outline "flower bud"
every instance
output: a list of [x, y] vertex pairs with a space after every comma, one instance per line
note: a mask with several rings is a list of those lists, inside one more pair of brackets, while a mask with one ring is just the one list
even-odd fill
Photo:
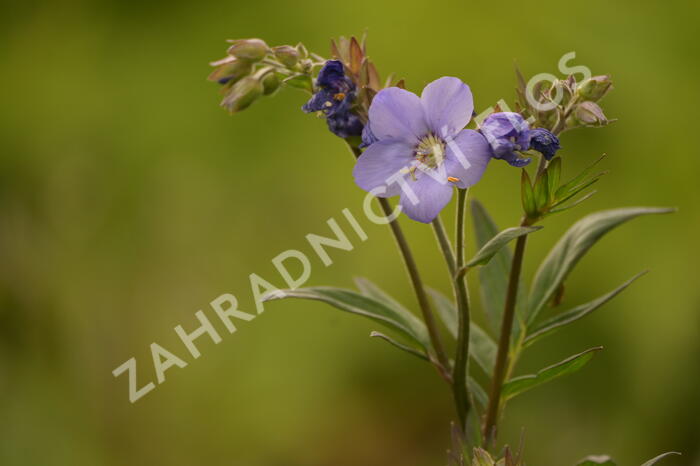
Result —
[[273, 93], [278, 89], [280, 85], [280, 81], [278, 77], [274, 72], [267, 73], [262, 79], [263, 91], [263, 95], [269, 95]]
[[595, 103], [591, 101], [585, 101], [577, 106], [574, 114], [575, 118], [580, 124], [588, 126], [602, 126], [608, 123], [608, 121], [600, 107]]
[[262, 60], [266, 55], [268, 51], [268, 46], [262, 39], [242, 39], [238, 40], [232, 41], [233, 45], [229, 46], [228, 53], [231, 55], [239, 59], [254, 62]]
[[577, 91], [578, 95], [584, 99], [595, 102], [599, 101], [603, 97], [612, 89], [612, 82], [609, 75], [603, 75], [601, 76], [595, 76], [588, 79], [581, 83]]
[[232, 81], [234, 83], [241, 79], [243, 77], [251, 73], [252, 67], [249, 62], [239, 60], [234, 57], [226, 57], [228, 58], [217, 62], [213, 62], [211, 65], [218, 66], [208, 77], [209, 81], [214, 81], [220, 84], [226, 84]]
[[283, 46], [274, 47], [273, 51], [275, 58], [287, 68], [291, 68], [295, 66], [299, 61], [300, 55], [297, 49], [291, 46], [287, 45], [281, 45]]
[[228, 94], [224, 98], [221, 105], [226, 108], [229, 112], [234, 113], [244, 110], [262, 95], [263, 91], [263, 84], [256, 78], [252, 76], [246, 76], [235, 84], [233, 86]]

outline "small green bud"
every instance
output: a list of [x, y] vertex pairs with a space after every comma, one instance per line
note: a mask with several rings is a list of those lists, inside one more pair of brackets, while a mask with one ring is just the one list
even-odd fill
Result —
[[224, 98], [221, 104], [224, 107], [231, 113], [235, 113], [243, 110], [248, 107], [264, 93], [263, 84], [256, 78], [252, 76], [247, 76], [242, 79], [233, 85], [230, 91]]
[[280, 85], [280, 81], [278, 77], [275, 72], [271, 72], [267, 74], [262, 78], [263, 94], [267, 96], [273, 93], [278, 89]]
[[477, 447], [474, 450], [473, 466], [494, 466], [495, 462], [494, 461], [487, 451]]
[[595, 103], [591, 101], [585, 101], [577, 106], [574, 115], [576, 120], [581, 124], [587, 126], [601, 126], [606, 125], [608, 121], [601, 108]]
[[579, 96], [586, 100], [596, 102], [603, 98], [612, 88], [612, 82], [609, 75], [604, 75], [600, 76], [595, 76], [588, 79], [581, 83], [577, 90]]
[[287, 45], [281, 45], [283, 46], [274, 47], [273, 51], [275, 58], [287, 68], [291, 68], [295, 66], [299, 61], [300, 55], [299, 51], [295, 48], [291, 46]]
[[211, 64], [218, 67], [209, 75], [208, 80], [217, 82], [221, 84], [234, 83], [252, 72], [252, 65], [248, 62], [236, 59], [235, 57], [228, 57], [217, 62]]
[[243, 39], [231, 41], [234, 44], [229, 47], [228, 52], [231, 55], [239, 59], [254, 62], [262, 60], [266, 55], [269, 49], [266, 43], [260, 39]]

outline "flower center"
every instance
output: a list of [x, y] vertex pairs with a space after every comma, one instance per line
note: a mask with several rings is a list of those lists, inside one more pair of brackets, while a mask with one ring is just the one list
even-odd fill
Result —
[[444, 160], [445, 156], [445, 146], [442, 140], [432, 134], [430, 134], [423, 138], [422, 138], [416, 147], [415, 152], [416, 160], [425, 166], [431, 169], [434, 169], [440, 166]]

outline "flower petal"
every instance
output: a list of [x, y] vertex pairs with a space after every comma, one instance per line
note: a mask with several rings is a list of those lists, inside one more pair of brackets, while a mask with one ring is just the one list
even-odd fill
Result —
[[444, 207], [448, 204], [452, 197], [453, 193], [453, 186], [445, 180], [444, 184], [437, 181], [422, 172], [415, 181], [408, 180], [406, 184], [406, 190], [402, 191], [401, 195], [400, 204], [404, 213], [411, 219], [424, 223], [429, 223], [433, 221]]
[[400, 194], [401, 190], [400, 182], [390, 181], [403, 169], [411, 164], [413, 153], [413, 145], [401, 140], [385, 139], [376, 142], [366, 149], [358, 159], [353, 171], [353, 174], [356, 184], [364, 190], [369, 192], [380, 187], [386, 187], [386, 191], [377, 195], [377, 197], [390, 197]]
[[420, 98], [411, 92], [395, 87], [391, 87], [382, 90], [375, 96], [369, 110], [369, 117], [374, 135], [380, 139], [399, 139], [416, 144], [420, 138], [426, 135], [429, 131]]
[[491, 158], [491, 149], [488, 142], [484, 136], [476, 131], [467, 129], [462, 131], [453, 139], [447, 141], [446, 159], [445, 164], [447, 175], [459, 179], [455, 184], [460, 188], [464, 189], [477, 183], [482, 177]]
[[472, 94], [469, 87], [456, 77], [443, 77], [432, 82], [425, 87], [422, 93], [421, 98], [428, 122], [431, 129], [434, 133], [444, 138], [455, 135], [467, 125], [471, 119], [474, 110]]

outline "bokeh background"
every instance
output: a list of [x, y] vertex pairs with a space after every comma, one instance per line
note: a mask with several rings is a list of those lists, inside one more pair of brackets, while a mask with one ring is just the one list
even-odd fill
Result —
[[[273, 45], [301, 42], [327, 56], [329, 37], [370, 32], [370, 54], [384, 76], [395, 70], [414, 91], [441, 75], [456, 75], [471, 84], [479, 110], [514, 94], [513, 60], [528, 74], [555, 72], [559, 56], [570, 51], [596, 74], [612, 73], [617, 89], [604, 100], [607, 115], [620, 120], [611, 127], [570, 132], [563, 137], [564, 174], [571, 175], [605, 151], [610, 175], [600, 182], [600, 193], [577, 210], [552, 218], [531, 242], [525, 270], [528, 277], [566, 225], [585, 213], [610, 206], [669, 205], [681, 208], [676, 215], [639, 219], [606, 237], [582, 262], [568, 283], [566, 303], [573, 305], [603, 294], [645, 267], [653, 271], [595, 315], [532, 349], [520, 369], [533, 370], [597, 344], [607, 349], [582, 371], [511, 402], [501, 438], [514, 444], [524, 426], [528, 464], [564, 466], [592, 453], [606, 453], [631, 466], [669, 449], [685, 452], [664, 465], [700, 465], [700, 338], [700, 289], [698, 282], [700, 195], [695, 107], [698, 103], [698, 3], [677, 1], [501, 2], [386, 1], [322, 2], [252, 1], [152, 2], [67, 0], [5, 3], [0, 24], [0, 148], [0, 465], [243, 465], [256, 466], [443, 465], [452, 408], [447, 389], [428, 366], [368, 337], [373, 324], [313, 302], [269, 303], [265, 313], [216, 345], [202, 337], [200, 359], [190, 359], [172, 329], [179, 324], [193, 330], [197, 309], [212, 315], [207, 303], [225, 291], [237, 295], [244, 311], [253, 309], [247, 275], [253, 272], [282, 285], [269, 259], [289, 247], [311, 253], [304, 235], [328, 232], [325, 221], [347, 207], [356, 212], [370, 238], [351, 252], [336, 252], [328, 269], [314, 258], [310, 284], [352, 286], [352, 276], [368, 276], [414, 309], [414, 302], [389, 233], [360, 215], [364, 194], [352, 183], [350, 154], [322, 122], [298, 110], [306, 96], [290, 89], [232, 118], [218, 106], [217, 86], [206, 81], [209, 61], [224, 56], [224, 39], [260, 36]], [[495, 162], [472, 193], [484, 202], [502, 227], [518, 222], [518, 170]], [[166, 382], [133, 405], [128, 402], [126, 376], [115, 379], [111, 371], [132, 356], [138, 359], [139, 386], [155, 379], [148, 347], [154, 341], [187, 360], [189, 366], [168, 370]], [[447, 292], [447, 278], [428, 227], [403, 220], [429, 284]]]

